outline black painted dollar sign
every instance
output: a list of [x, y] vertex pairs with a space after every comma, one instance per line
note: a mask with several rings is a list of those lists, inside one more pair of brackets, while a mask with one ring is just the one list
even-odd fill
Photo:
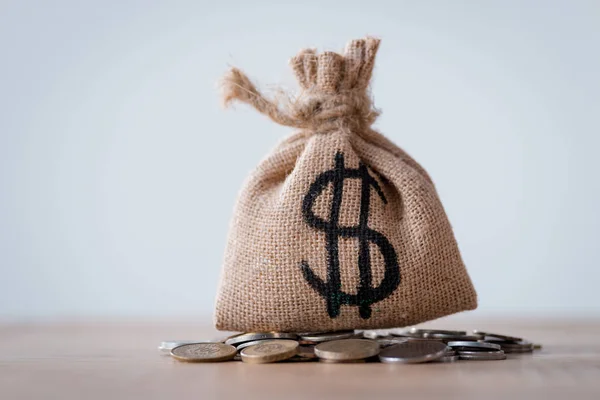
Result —
[[[371, 187], [387, 205], [387, 200], [377, 181], [370, 175], [367, 166], [361, 163], [357, 169], [345, 168], [343, 154], [339, 152], [335, 155], [335, 168], [319, 174], [311, 185], [303, 200], [302, 211], [306, 223], [316, 229], [326, 233], [326, 245], [328, 257], [327, 282], [323, 280], [313, 272], [306, 261], [302, 261], [301, 267], [304, 277], [310, 286], [326, 300], [328, 313], [331, 318], [338, 317], [342, 304], [358, 306], [361, 318], [368, 319], [371, 315], [371, 305], [386, 298], [395, 291], [400, 282], [400, 274], [396, 252], [391, 244], [383, 234], [368, 227]], [[357, 238], [359, 242], [358, 268], [360, 280], [356, 295], [341, 291], [341, 285], [338, 241], [340, 237], [347, 238]], [[345, 179], [359, 179], [361, 183], [361, 196], [359, 222], [358, 226], [346, 227], [338, 225], [341, 210], [344, 183]], [[377, 245], [384, 259], [385, 269], [384, 277], [379, 286], [373, 288], [369, 243]], [[333, 187], [333, 196], [328, 222], [313, 212], [314, 202], [331, 183]]]

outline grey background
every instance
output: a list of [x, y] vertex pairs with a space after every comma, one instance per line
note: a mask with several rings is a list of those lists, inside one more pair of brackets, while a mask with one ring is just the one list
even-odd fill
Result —
[[480, 314], [600, 315], [598, 179], [600, 134], [600, 2], [596, 1], [227, 1], [60, 1], [0, 1], [0, 318], [17, 319], [123, 316], [208, 316], [212, 309], [232, 206], [245, 177], [280, 139], [291, 133], [242, 105], [234, 111], [221, 110], [216, 82], [229, 65], [238, 65], [265, 87], [275, 84], [296, 88], [286, 61], [304, 46], [340, 51], [348, 40], [370, 34], [383, 38], [372, 89], [383, 114], [375, 126], [423, 164], [435, 180], [480, 298]]

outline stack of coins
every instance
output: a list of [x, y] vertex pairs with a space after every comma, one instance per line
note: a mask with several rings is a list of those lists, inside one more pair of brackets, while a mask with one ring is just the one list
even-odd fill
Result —
[[163, 341], [158, 348], [163, 354], [169, 354], [177, 360], [189, 362], [207, 362], [240, 361], [251, 364], [259, 364], [279, 362], [303, 362], [318, 361], [324, 363], [354, 363], [377, 362], [392, 364], [410, 364], [430, 362], [455, 362], [461, 360], [505, 360], [508, 353], [530, 353], [542, 347], [518, 337], [475, 330], [470, 333], [466, 331], [457, 331], [422, 329], [413, 328], [405, 331], [391, 330], [288, 333], [278, 332], [240, 333], [221, 340], [211, 341]]

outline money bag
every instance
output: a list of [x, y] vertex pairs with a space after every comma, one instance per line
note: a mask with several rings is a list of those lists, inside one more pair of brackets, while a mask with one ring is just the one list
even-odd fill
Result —
[[233, 67], [222, 80], [225, 105], [235, 101], [246, 103], [278, 124], [295, 128], [297, 132], [281, 142], [254, 170], [244, 184], [236, 204], [227, 241], [214, 319], [217, 329], [235, 331], [273, 331], [296, 332], [403, 327], [477, 307], [476, 293], [462, 260], [452, 229], [430, 176], [415, 160], [372, 127], [379, 113], [373, 106], [369, 85], [380, 40], [373, 38], [350, 41], [342, 55], [334, 52], [317, 53], [314, 49], [303, 49], [290, 63], [302, 90], [296, 97], [274, 100], [265, 97], [242, 71]]

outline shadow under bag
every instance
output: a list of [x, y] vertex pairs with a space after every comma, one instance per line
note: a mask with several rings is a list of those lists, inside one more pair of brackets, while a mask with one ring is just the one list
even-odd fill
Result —
[[477, 307], [476, 293], [461, 258], [453, 232], [431, 179], [423, 168], [402, 150], [371, 127], [378, 114], [368, 93], [379, 39], [367, 38], [350, 42], [343, 55], [332, 52], [317, 53], [311, 49], [302, 51], [290, 61], [302, 90], [294, 100], [273, 101], [264, 97], [240, 70], [233, 68], [224, 79], [224, 94], [226, 103], [236, 100], [247, 103], [276, 122], [300, 130], [281, 143], [260, 163], [244, 184], [235, 208], [227, 243], [221, 281], [216, 301], [215, 324], [218, 329], [236, 331], [324, 331], [402, 327]]

